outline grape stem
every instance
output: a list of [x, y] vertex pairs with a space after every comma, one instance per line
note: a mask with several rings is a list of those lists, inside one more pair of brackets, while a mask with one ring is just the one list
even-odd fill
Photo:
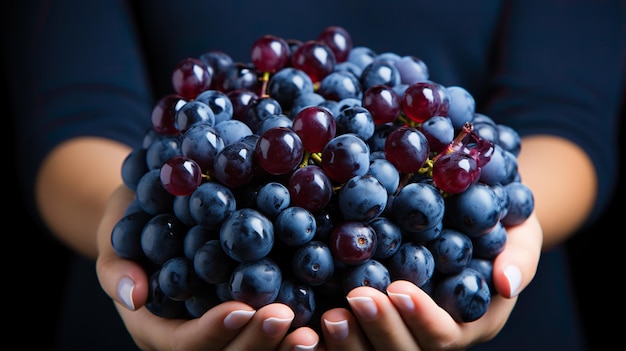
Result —
[[266, 90], [267, 90], [267, 87], [270, 75], [270, 72], [263, 72], [263, 74], [261, 78], [262, 85], [260, 90], [262, 95], [262, 97], [269, 97], [269, 95]]
[[451, 153], [460, 150], [466, 144], [474, 129], [474, 125], [470, 122], [466, 122], [461, 129], [459, 133], [451, 143], [447, 146], [445, 150], [434, 156], [432, 160], [433, 164], [439, 158], [443, 155]]

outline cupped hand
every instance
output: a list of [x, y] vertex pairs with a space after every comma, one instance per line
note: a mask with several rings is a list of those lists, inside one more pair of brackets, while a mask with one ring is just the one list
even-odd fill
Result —
[[371, 287], [360, 287], [352, 290], [347, 296], [354, 315], [345, 309], [338, 308], [325, 312], [322, 316], [322, 329], [326, 347], [330, 350], [350, 351], [355, 350], [462, 350], [479, 343], [485, 342], [495, 337], [505, 324], [516, 303], [518, 294], [532, 281], [537, 270], [542, 246], [543, 232], [534, 213], [523, 224], [513, 227], [507, 228], [508, 236], [505, 248], [495, 259], [493, 269], [493, 278], [497, 293], [493, 295], [488, 309], [482, 317], [470, 323], [458, 323], [424, 291], [410, 282], [398, 280], [391, 283], [387, 289], [387, 294]]
[[120, 186], [110, 198], [98, 231], [98, 255], [96, 266], [99, 281], [103, 289], [112, 299], [128, 331], [137, 345], [144, 350], [292, 350], [297, 348], [301, 350], [314, 350], [319, 341], [319, 337], [311, 328], [302, 327], [290, 332], [291, 322], [295, 315], [288, 306], [278, 303], [270, 304], [256, 310], [243, 302], [231, 301], [220, 304], [211, 309], [199, 318], [189, 320], [161, 318], [155, 315], [144, 306], [147, 300], [149, 290], [147, 274], [141, 266], [129, 260], [123, 259], [116, 255], [111, 244], [111, 231], [133, 199], [135, 194], [124, 186]]

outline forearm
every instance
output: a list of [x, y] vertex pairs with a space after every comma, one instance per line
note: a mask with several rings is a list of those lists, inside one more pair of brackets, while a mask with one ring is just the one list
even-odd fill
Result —
[[543, 229], [544, 237], [543, 249], [547, 250], [571, 236], [584, 222], [589, 215], [594, 205], [597, 189], [595, 170], [591, 161], [585, 153], [576, 145], [561, 138], [549, 136], [533, 136], [524, 138], [518, 161], [519, 169], [523, 183], [527, 184], [532, 190], [534, 195], [536, 212]]
[[38, 209], [44, 222], [59, 240], [75, 251], [89, 258], [95, 259], [97, 255], [96, 240], [96, 233], [106, 202], [113, 190], [121, 184], [121, 164], [130, 151], [128, 146], [107, 139], [86, 137], [71, 140], [59, 146], [50, 153], [40, 168], [36, 183], [36, 197]]

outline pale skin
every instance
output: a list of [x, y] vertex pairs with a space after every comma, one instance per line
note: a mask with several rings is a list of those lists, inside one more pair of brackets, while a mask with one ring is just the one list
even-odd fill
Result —
[[[495, 261], [493, 278], [500, 296], [494, 297], [486, 314], [474, 323], [457, 324], [421, 290], [414, 285], [403, 281], [394, 282], [388, 288], [389, 296], [371, 288], [357, 288], [349, 293], [356, 316], [343, 309], [328, 310], [322, 318], [332, 324], [347, 324], [349, 332], [344, 340], [335, 339], [323, 326], [324, 344], [314, 330], [302, 328], [286, 334], [293, 312], [285, 305], [273, 304], [260, 308], [254, 313], [239, 313], [241, 324], [230, 330], [224, 323], [225, 316], [234, 311], [253, 311], [243, 303], [231, 301], [213, 308], [202, 317], [191, 321], [160, 319], [142, 307], [146, 300], [148, 289], [147, 277], [139, 266], [116, 256], [110, 244], [111, 230], [135, 195], [123, 186], [120, 171], [122, 162], [131, 150], [126, 146], [109, 140], [85, 137], [68, 141], [53, 150], [42, 165], [37, 179], [36, 192], [39, 209], [44, 220], [61, 242], [82, 255], [96, 261], [98, 277], [103, 289], [112, 299], [136, 343], [144, 350], [293, 350], [295, 345], [310, 346], [300, 350], [407, 350], [459, 350], [494, 337], [504, 325], [516, 302], [516, 296], [533, 280], [541, 252], [568, 238], [580, 226], [591, 211], [596, 194], [596, 178], [591, 161], [581, 149], [571, 142], [551, 136], [535, 136], [524, 139], [518, 161], [523, 182], [532, 189], [535, 199], [535, 213], [522, 225], [510, 229], [506, 248]], [[134, 282], [132, 297], [135, 311], [125, 307], [117, 293], [118, 283], [122, 277], [130, 277]], [[511, 265], [518, 267], [521, 273], [520, 288], [512, 292], [504, 273], [504, 268]], [[358, 303], [372, 300], [379, 312], [374, 316], [366, 317], [358, 313], [363, 310]], [[276, 321], [274, 333], [263, 332], [262, 323], [267, 320]], [[408, 299], [414, 307], [408, 310], [401, 308]]]

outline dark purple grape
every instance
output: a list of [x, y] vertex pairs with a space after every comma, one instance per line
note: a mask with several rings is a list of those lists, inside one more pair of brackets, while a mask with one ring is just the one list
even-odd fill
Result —
[[425, 82], [429, 80], [429, 71], [427, 66], [423, 60], [414, 56], [402, 56], [399, 60], [394, 63], [400, 74], [401, 79], [401, 83], [407, 85], [411, 85], [418, 82]]
[[432, 170], [432, 178], [436, 187], [445, 192], [452, 194], [460, 193], [465, 191], [480, 178], [481, 170], [478, 165], [475, 158], [470, 155], [463, 152], [458, 151], [445, 154], [437, 159], [434, 164]]
[[345, 220], [335, 226], [332, 231], [329, 240], [329, 248], [335, 259], [347, 265], [357, 265], [363, 263], [371, 258], [376, 250], [376, 234], [373, 228], [366, 223], [359, 221], [349, 220]]
[[200, 247], [210, 240], [219, 238], [219, 232], [211, 229], [205, 226], [196, 224], [196, 225], [190, 227], [185, 235], [183, 242], [183, 246], [185, 257], [191, 260], [193, 260], [196, 252]]
[[211, 85], [213, 77], [206, 64], [202, 60], [195, 58], [185, 58], [177, 63], [173, 70], [171, 80], [173, 88], [177, 94], [188, 100], [192, 100], [203, 91], [209, 89]]
[[374, 230], [376, 234], [377, 247], [373, 257], [375, 259], [386, 259], [396, 253], [402, 243], [402, 231], [399, 226], [394, 223], [393, 221], [386, 217], [378, 217], [368, 222], [368, 223]]
[[324, 208], [329, 202], [333, 194], [333, 187], [331, 181], [323, 170], [319, 166], [311, 165], [299, 168], [293, 172], [289, 179], [287, 187], [290, 193], [292, 205], [302, 207], [312, 212], [318, 211]]
[[338, 183], [344, 183], [354, 176], [365, 175], [369, 168], [369, 148], [365, 141], [355, 134], [350, 133], [339, 135], [329, 141], [322, 151], [322, 162], [321, 167], [330, 179]]
[[273, 115], [281, 115], [283, 112], [282, 107], [277, 100], [267, 96], [264, 96], [251, 101], [242, 115], [242, 122], [249, 126], [252, 131], [256, 131], [264, 120]]
[[489, 259], [494, 259], [504, 250], [507, 239], [507, 233], [506, 229], [502, 223], [498, 222], [494, 228], [485, 234], [472, 238], [473, 246], [473, 256], [475, 257]]
[[395, 254], [385, 261], [388, 271], [393, 282], [400, 279], [409, 281], [420, 287], [424, 286], [433, 276], [435, 269], [435, 263], [433, 255], [427, 247], [417, 243], [411, 242], [406, 242], [401, 245]]
[[425, 163], [428, 158], [430, 152], [430, 148], [427, 140], [423, 133], [416, 127], [406, 126], [401, 126], [392, 131], [387, 137], [384, 147], [384, 151], [387, 159], [396, 167], [399, 172], [404, 173], [410, 173], [417, 172]]
[[285, 67], [271, 76], [268, 82], [267, 89], [267, 94], [280, 103], [281, 107], [286, 111], [291, 111], [295, 100], [298, 96], [314, 92], [314, 86], [310, 77], [302, 70], [291, 67]]
[[152, 142], [146, 150], [146, 164], [150, 170], [159, 169], [170, 158], [178, 155], [182, 155], [181, 144], [181, 139], [180, 135], [161, 135]]
[[450, 102], [448, 93], [445, 87], [435, 82], [418, 82], [409, 86], [405, 91], [401, 99], [401, 109], [406, 117], [415, 122], [421, 123], [425, 121], [429, 118], [436, 115], [447, 116]]
[[277, 127], [270, 129], [261, 135], [257, 143], [255, 150], [256, 156], [259, 166], [269, 174], [278, 175], [289, 173], [295, 169], [300, 163], [304, 154], [304, 150], [302, 142], [300, 138], [294, 130], [282, 127]]
[[346, 61], [353, 46], [351, 35], [346, 29], [338, 26], [328, 26], [318, 35], [317, 40], [328, 46], [334, 55], [337, 63], [340, 63]]
[[211, 108], [203, 102], [196, 100], [186, 102], [176, 113], [175, 118], [175, 126], [182, 134], [188, 129], [195, 124], [204, 123], [213, 126], [215, 123], [215, 116]]
[[139, 181], [136, 188], [136, 198], [142, 210], [151, 215], [155, 215], [159, 214], [172, 212], [173, 202], [174, 196], [164, 188], [160, 178], [160, 169], [154, 169], [144, 174]]
[[195, 191], [190, 195], [189, 202], [189, 210], [196, 223], [204, 225], [212, 229], [216, 229], [220, 227], [225, 219], [229, 217], [236, 209], [236, 204], [235, 197], [232, 191], [226, 186], [216, 182], [206, 182], [199, 185]]
[[361, 84], [357, 78], [352, 73], [344, 71], [333, 71], [324, 77], [321, 81], [316, 92], [326, 99], [334, 101], [339, 101], [346, 98], [355, 98], [360, 99], [362, 95], [362, 89]]
[[187, 229], [173, 214], [165, 213], [152, 217], [145, 225], [142, 231], [141, 240], [141, 246], [147, 258], [154, 263], [161, 265], [166, 261], [174, 257], [183, 257], [184, 253], [183, 242]]
[[233, 106], [233, 114], [232, 119], [241, 120], [243, 121], [243, 116], [245, 111], [250, 104], [258, 98], [257, 94], [251, 90], [247, 89], [236, 89], [226, 93]]
[[[367, 174], [369, 174], [376, 178], [384, 187], [389, 195], [394, 194], [399, 186], [400, 178], [399, 173], [393, 164], [384, 158], [378, 159], [371, 159]], [[384, 156], [384, 152], [382, 155]]]
[[509, 126], [500, 124], [497, 124], [496, 126], [498, 134], [498, 138], [496, 144], [500, 146], [505, 150], [511, 153], [517, 157], [519, 155], [521, 148], [521, 141], [520, 136], [516, 130]]
[[362, 70], [368, 65], [375, 60], [376, 55], [375, 51], [368, 47], [360, 46], [355, 46], [350, 51], [348, 55], [347, 61], [353, 63]]
[[360, 137], [361, 139], [366, 140], [370, 139], [374, 135], [375, 126], [373, 118], [369, 110], [361, 106], [353, 106], [341, 110], [335, 117], [337, 128], [337, 134], [346, 134], [351, 133]]
[[502, 218], [502, 222], [506, 227], [518, 225], [522, 223], [530, 216], [534, 209], [534, 199], [532, 191], [526, 184], [518, 182], [512, 182], [504, 186], [508, 195], [509, 201], [508, 210], [506, 216]]
[[492, 276], [493, 270], [493, 261], [489, 259], [485, 259], [481, 258], [473, 257], [470, 261], [466, 267], [474, 269], [480, 273], [485, 280], [490, 290], [492, 295], [497, 293], [493, 280]]
[[216, 81], [215, 77], [219, 75], [229, 67], [234, 62], [231, 56], [226, 53], [222, 51], [216, 50], [211, 51], [207, 52], [200, 55], [199, 58], [202, 61], [212, 70], [214, 79], [212, 79], [211, 85], [211, 89], [216, 89]]
[[161, 166], [160, 173], [160, 179], [165, 189], [172, 194], [178, 196], [183, 196], [191, 194], [200, 184], [202, 181], [202, 171], [199, 165], [192, 159], [186, 156], [178, 155], [169, 159]]
[[223, 92], [227, 94], [236, 90], [249, 90], [257, 94], [259, 93], [259, 81], [258, 72], [254, 66], [250, 64], [239, 62], [234, 62], [214, 77], [215, 83], [215, 89]]
[[345, 62], [339, 62], [335, 65], [334, 72], [346, 72], [352, 74], [358, 80], [362, 72], [362, 68], [357, 65], [356, 63], [348, 61], [343, 61]]
[[275, 218], [279, 213], [290, 206], [291, 202], [289, 191], [286, 186], [278, 182], [268, 182], [261, 187], [258, 191], [255, 202], [257, 207], [262, 213], [271, 218]]
[[333, 52], [328, 45], [319, 41], [311, 40], [302, 43], [292, 55], [291, 60], [292, 67], [304, 71], [310, 78], [313, 83], [319, 82], [325, 77], [332, 72], [336, 63], [336, 59]]
[[196, 251], [193, 258], [193, 263], [195, 272], [199, 278], [208, 283], [213, 284], [218, 284], [228, 282], [231, 274], [239, 262], [236, 261], [226, 254], [219, 239], [210, 239], [203, 243]]
[[403, 187], [395, 196], [392, 205], [391, 213], [393, 221], [402, 228], [403, 232], [410, 233], [420, 232], [436, 226], [441, 222], [444, 216], [445, 203], [442, 195], [436, 188], [426, 183], [412, 183]]
[[465, 88], [458, 86], [448, 86], [446, 89], [450, 98], [450, 104], [447, 115], [450, 119], [452, 124], [456, 130], [461, 129], [466, 122], [473, 122], [473, 119], [475, 111], [475, 102], [474, 98]]
[[465, 267], [473, 256], [473, 241], [465, 234], [456, 230], [448, 228], [444, 228], [438, 236], [433, 240], [428, 242], [427, 245], [433, 256], [435, 261], [435, 269], [439, 272], [446, 275], [460, 272]]
[[212, 90], [206, 90], [199, 94], [195, 99], [195, 101], [201, 102], [209, 106], [214, 116], [214, 124], [217, 124], [223, 121], [232, 119], [234, 112], [234, 107], [228, 95], [223, 92], [216, 90], [210, 89]]
[[362, 106], [370, 112], [375, 125], [379, 125], [395, 121], [400, 113], [400, 96], [390, 87], [386, 85], [374, 85], [365, 90], [362, 97]]
[[122, 164], [121, 169], [121, 173], [122, 179], [124, 183], [128, 188], [132, 190], [136, 190], [137, 185], [141, 177], [149, 170], [148, 166], [146, 162], [146, 156], [147, 150], [144, 148], [135, 148], [127, 155]]
[[387, 288], [391, 282], [390, 274], [386, 266], [377, 260], [371, 259], [361, 264], [347, 267], [343, 275], [343, 285], [344, 293], [347, 293], [356, 287], [365, 286], [371, 287], [385, 293]]
[[243, 121], [233, 119], [229, 120], [226, 120], [219, 123], [214, 127], [217, 133], [223, 141], [225, 146], [240, 141], [244, 138], [248, 136], [253, 134], [253, 132], [248, 125], [243, 122]]
[[271, 250], [274, 244], [275, 236], [273, 223], [265, 216], [257, 210], [249, 208], [241, 208], [232, 213], [223, 223], [220, 228], [220, 241], [225, 253], [234, 260], [241, 262], [249, 262], [258, 260], [266, 256]]
[[465, 268], [460, 272], [452, 275], [444, 276], [436, 285], [434, 289], [433, 296], [434, 300], [451, 315], [454, 320], [460, 323], [468, 323], [476, 320], [484, 315], [490, 305], [491, 297], [491, 293], [485, 280], [480, 273], [471, 268]]
[[398, 85], [401, 81], [400, 74], [394, 63], [384, 60], [375, 60], [364, 68], [359, 78], [362, 88], [366, 90], [376, 85], [383, 85], [391, 87]]
[[282, 210], [274, 220], [274, 230], [276, 238], [288, 246], [296, 247], [304, 244], [313, 239], [316, 231], [316, 220], [312, 213], [304, 208], [295, 206], [291, 206]]
[[164, 318], [170, 318], [174, 319], [187, 317], [187, 310], [184, 301], [177, 301], [170, 298], [163, 293], [158, 281], [159, 271], [157, 270], [150, 275], [149, 284], [149, 290], [147, 300], [145, 306], [152, 314]]
[[427, 138], [431, 152], [438, 153], [443, 152], [454, 139], [455, 135], [455, 130], [450, 118], [442, 116], [433, 116], [422, 123], [420, 129]]
[[207, 124], [198, 124], [189, 128], [183, 135], [180, 147], [182, 154], [196, 161], [204, 173], [211, 173], [213, 170], [214, 160], [218, 152], [220, 152], [224, 147], [224, 141], [215, 128]]
[[158, 277], [159, 286], [163, 294], [176, 301], [183, 301], [191, 297], [196, 291], [200, 283], [199, 279], [195, 273], [192, 261], [185, 257], [173, 257], [164, 262], [161, 266]]
[[327, 245], [320, 241], [312, 240], [297, 248], [295, 251], [291, 260], [291, 268], [294, 275], [299, 281], [311, 286], [319, 286], [327, 282], [333, 275], [335, 271], [335, 264], [332, 253]]
[[508, 175], [507, 170], [506, 162], [507, 162], [504, 149], [500, 146], [496, 144], [494, 147], [493, 153], [490, 155], [489, 162], [484, 165], [481, 168], [479, 180], [481, 182], [489, 185], [502, 184], [502, 181], [506, 179]]
[[475, 183], [469, 187], [466, 191], [446, 197], [446, 215], [445, 222], [451, 227], [465, 233], [471, 237], [483, 235], [493, 229], [500, 219], [501, 207], [501, 203], [499, 197], [491, 187], [485, 184], [479, 183]]
[[213, 171], [213, 175], [218, 181], [232, 189], [237, 188], [250, 183], [258, 171], [254, 149], [254, 147], [242, 141], [238, 141], [227, 145], [217, 153], [214, 160]]
[[191, 215], [189, 211], [189, 201], [190, 193], [189, 195], [179, 196], [175, 196], [173, 202], [173, 212], [176, 217], [184, 224], [189, 227], [193, 227], [197, 224]]
[[324, 147], [330, 140], [336, 136], [336, 120], [329, 110], [323, 107], [317, 106], [310, 106], [304, 108], [297, 113], [293, 120], [292, 128], [300, 138], [305, 151], [314, 153], [321, 152]]
[[294, 312], [295, 316], [291, 324], [292, 329], [307, 325], [310, 321], [316, 310], [316, 302], [314, 290], [309, 285], [289, 279], [285, 279], [282, 283], [277, 297], [275, 301], [283, 303], [291, 308]]
[[263, 35], [254, 42], [251, 49], [251, 61], [260, 72], [266, 72], [273, 73], [279, 70], [285, 66], [289, 57], [289, 47], [287, 43], [283, 38], [273, 35]]
[[267, 117], [260, 125], [257, 129], [255, 133], [259, 136], [261, 135], [271, 128], [278, 127], [283, 127], [293, 129], [293, 120], [289, 117], [283, 114], [278, 115], [272, 115]]
[[144, 225], [152, 218], [152, 216], [143, 211], [136, 211], [131, 213], [127, 214], [118, 221], [113, 228], [111, 234], [111, 243], [114, 251], [119, 257], [140, 262], [144, 262], [146, 258], [141, 245], [141, 237]]
[[382, 214], [387, 203], [388, 194], [385, 188], [380, 181], [371, 175], [366, 174], [362, 176], [356, 176], [348, 180], [341, 188], [337, 194], [339, 207], [345, 219], [368, 222]]
[[293, 101], [292, 107], [289, 112], [289, 116], [294, 119], [298, 113], [304, 108], [312, 106], [325, 107], [324, 105], [327, 101], [323, 96], [316, 92], [306, 92], [308, 93], [303, 93], [297, 96]]
[[191, 318], [199, 318], [210, 309], [222, 302], [217, 293], [214, 285], [208, 284], [199, 284], [199, 286], [191, 297], [187, 298], [184, 302], [187, 310]]
[[228, 287], [231, 295], [234, 300], [240, 301], [246, 303], [255, 309], [262, 307], [275, 301], [279, 293], [283, 278], [280, 267], [270, 258], [266, 257], [256, 261], [240, 263], [234, 270], [229, 280]]

